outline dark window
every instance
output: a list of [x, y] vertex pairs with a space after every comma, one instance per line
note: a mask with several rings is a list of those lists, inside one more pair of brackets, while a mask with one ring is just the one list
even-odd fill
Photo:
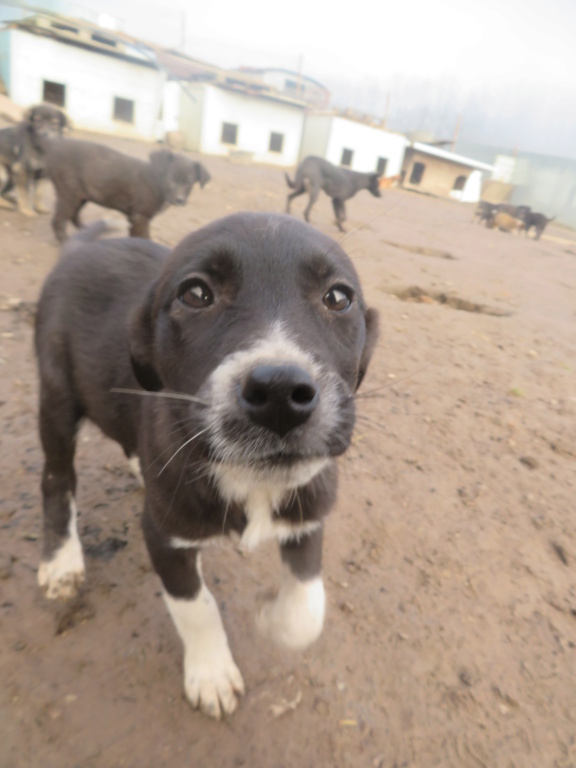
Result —
[[467, 179], [467, 177], [463, 175], [457, 177], [454, 183], [453, 190], [455, 190], [459, 191], [463, 190]]
[[77, 33], [79, 32], [78, 28], [68, 25], [62, 23], [52, 22], [51, 27], [58, 30], [70, 32]]
[[299, 85], [298, 81], [287, 79], [285, 81], [285, 90], [288, 91], [298, 91], [299, 87]]
[[281, 153], [283, 148], [284, 135], [279, 133], [271, 132], [270, 136], [269, 147], [269, 152]]
[[342, 152], [340, 164], [343, 166], [350, 167], [352, 163], [353, 155], [353, 150], [348, 149], [344, 148]]
[[386, 170], [388, 159], [383, 157], [379, 157], [377, 163], [376, 169], [376, 173], [379, 175], [384, 175]]
[[130, 123], [134, 123], [134, 101], [115, 96], [114, 101], [114, 112], [113, 116], [115, 120]]
[[221, 138], [221, 142], [226, 144], [237, 145], [238, 125], [224, 122], [222, 125]]
[[96, 42], [107, 45], [111, 47], [116, 47], [116, 42], [111, 39], [98, 34], [92, 34], [90, 38]]
[[416, 161], [413, 165], [412, 170], [409, 181], [409, 183], [414, 184], [420, 184], [424, 174], [425, 168], [425, 164]]
[[57, 106], [64, 107], [65, 105], [65, 85], [49, 81], [43, 81], [43, 101]]

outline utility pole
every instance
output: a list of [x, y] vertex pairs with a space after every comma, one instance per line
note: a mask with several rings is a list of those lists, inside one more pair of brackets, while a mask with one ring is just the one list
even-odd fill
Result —
[[458, 116], [456, 124], [452, 142], [451, 146], [451, 150], [454, 151], [456, 143], [458, 139], [460, 131], [462, 116], [461, 112]]

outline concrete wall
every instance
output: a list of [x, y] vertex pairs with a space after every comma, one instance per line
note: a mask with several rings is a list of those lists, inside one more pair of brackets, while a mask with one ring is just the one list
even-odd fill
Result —
[[11, 57], [10, 50], [11, 34], [9, 30], [0, 31], [0, 78], [8, 92], [10, 88], [11, 66]]
[[202, 151], [202, 129], [205, 86], [187, 83], [181, 88], [180, 95], [180, 130], [183, 135], [185, 149], [192, 151]]
[[310, 155], [325, 158], [329, 142], [332, 120], [332, 116], [328, 115], [320, 115], [308, 114], [305, 118], [299, 157], [299, 161]]
[[[225, 155], [238, 151], [249, 153], [254, 161], [282, 166], [293, 166], [297, 162], [304, 117], [304, 109], [279, 102], [227, 91], [210, 85], [202, 85], [203, 95], [201, 114], [201, 140], [198, 149], [206, 154]], [[237, 145], [221, 143], [222, 124], [226, 122], [238, 125]], [[270, 132], [284, 134], [282, 153], [269, 152]], [[191, 107], [190, 112], [198, 111]]]
[[353, 153], [352, 163], [349, 167], [353, 170], [364, 172], [376, 172], [379, 157], [387, 158], [385, 176], [394, 176], [401, 172], [407, 140], [402, 136], [339, 117], [332, 117], [329, 139], [324, 157], [330, 162], [340, 166], [343, 148], [351, 149]]
[[[66, 86], [66, 102], [64, 108], [77, 128], [128, 137], [155, 140], [158, 136], [159, 116], [163, 93], [164, 75], [155, 69], [125, 61], [117, 57], [103, 54], [18, 30], [13, 30], [9, 33], [11, 37], [11, 68], [10, 97], [18, 104], [25, 107], [43, 100], [43, 80], [60, 83]], [[113, 118], [114, 100], [115, 96], [134, 101], [134, 123], [126, 123]]]
[[[465, 176], [467, 180], [475, 169], [444, 159], [425, 154], [411, 148], [406, 151], [404, 166], [405, 174], [402, 187], [445, 197], [450, 197], [457, 177]], [[409, 183], [413, 167], [416, 162], [424, 163], [425, 167], [421, 182], [417, 184]]]
[[530, 205], [533, 210], [549, 216], [555, 216], [559, 223], [576, 228], [576, 160], [537, 155], [519, 157], [512, 179], [514, 186], [510, 199], [513, 204], [523, 204]]

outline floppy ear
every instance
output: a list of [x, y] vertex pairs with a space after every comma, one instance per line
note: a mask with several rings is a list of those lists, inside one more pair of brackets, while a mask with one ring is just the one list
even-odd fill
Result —
[[197, 162], [195, 163], [196, 169], [196, 177], [200, 184], [200, 187], [203, 188], [211, 180], [211, 176], [205, 167], [201, 163]]
[[70, 119], [64, 112], [59, 112], [60, 127], [62, 131], [67, 130], [72, 130], [73, 127]]
[[151, 152], [149, 159], [151, 165], [155, 173], [162, 177], [165, 176], [171, 163], [175, 156], [172, 150], [162, 149]]
[[25, 110], [22, 116], [23, 121], [28, 123], [32, 123], [36, 107], [34, 106]]
[[163, 383], [155, 368], [153, 359], [154, 345], [154, 332], [152, 316], [152, 306], [155, 287], [154, 283], [149, 290], [146, 300], [140, 308], [136, 310], [132, 316], [130, 326], [130, 360], [135, 377], [142, 388], [148, 391], [160, 391], [163, 387]]
[[378, 312], [372, 308], [368, 308], [365, 313], [366, 335], [365, 342], [360, 361], [356, 389], [357, 390], [361, 384], [364, 378], [378, 338], [379, 330], [379, 321]]

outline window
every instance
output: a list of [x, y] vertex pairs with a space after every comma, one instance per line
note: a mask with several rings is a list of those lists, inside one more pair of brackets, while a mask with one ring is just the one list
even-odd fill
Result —
[[353, 150], [347, 149], [345, 147], [342, 151], [341, 159], [340, 163], [342, 166], [349, 167], [352, 165], [353, 154]]
[[270, 152], [281, 153], [283, 148], [284, 135], [279, 133], [272, 132], [270, 133], [269, 150]]
[[237, 143], [238, 129], [238, 125], [224, 122], [222, 125], [221, 138], [221, 142], [225, 144], [236, 145]]
[[424, 174], [425, 168], [425, 164], [416, 161], [413, 165], [412, 170], [409, 181], [410, 184], [420, 184], [422, 180]]
[[457, 177], [454, 183], [453, 190], [460, 191], [464, 189], [465, 184], [467, 180], [467, 177], [463, 175]]
[[386, 170], [388, 159], [383, 157], [379, 157], [377, 163], [376, 169], [376, 173], [379, 175], [384, 175]]
[[65, 107], [65, 85], [49, 81], [43, 81], [43, 101], [60, 107]]
[[285, 91], [290, 92], [297, 92], [299, 89], [299, 85], [298, 81], [293, 80], [289, 79], [286, 79], [284, 89], [285, 87]]
[[128, 123], [134, 123], [134, 101], [115, 96], [114, 101], [114, 111], [113, 118], [116, 120]]
[[111, 47], [116, 47], [116, 42], [111, 39], [98, 34], [92, 34], [91, 39], [102, 44], [107, 45]]

